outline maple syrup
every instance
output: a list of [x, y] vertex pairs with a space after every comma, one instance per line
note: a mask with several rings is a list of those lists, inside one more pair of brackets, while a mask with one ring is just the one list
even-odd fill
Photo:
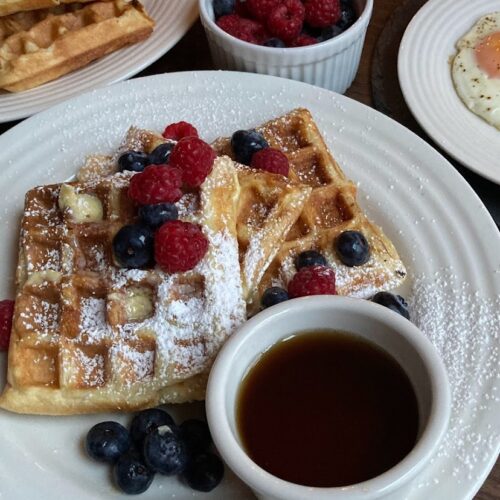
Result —
[[314, 331], [298, 334], [278, 343], [265, 352], [249, 370], [241, 384], [237, 398], [236, 417], [238, 432], [245, 450], [253, 461], [273, 475], [296, 484], [319, 487], [341, 487], [369, 480], [392, 468], [410, 452], [416, 443], [419, 421], [416, 396], [409, 378], [396, 360], [376, 345], [360, 337], [343, 332]]

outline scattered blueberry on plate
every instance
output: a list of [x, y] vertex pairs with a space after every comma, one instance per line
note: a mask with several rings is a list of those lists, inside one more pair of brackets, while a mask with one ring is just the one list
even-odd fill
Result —
[[371, 300], [376, 303], [386, 307], [392, 310], [406, 318], [406, 319], [410, 320], [410, 317], [408, 309], [408, 305], [404, 298], [399, 295], [397, 295], [387, 292], [379, 292], [373, 296]]
[[139, 494], [145, 492], [150, 486], [154, 478], [154, 472], [151, 471], [140, 458], [133, 454], [128, 453], [121, 456], [113, 467], [113, 476], [115, 483], [120, 490], [127, 494]]
[[107, 421], [95, 425], [89, 431], [86, 437], [85, 444], [88, 455], [92, 458], [98, 461], [109, 462], [115, 462], [122, 455], [129, 450], [131, 443], [129, 433], [126, 428], [117, 422]]
[[166, 475], [176, 475], [182, 473], [187, 467], [189, 456], [186, 444], [182, 439], [174, 425], [163, 425], [151, 431], [145, 438], [143, 451], [146, 464], [154, 471]]
[[156, 472], [169, 476], [178, 475], [182, 477], [185, 483], [195, 490], [207, 492], [215, 488], [223, 478], [224, 472], [223, 463], [219, 457], [211, 452], [212, 440], [207, 423], [200, 420], [190, 419], [177, 426], [172, 417], [164, 410], [157, 408], [145, 410], [135, 415], [130, 426], [130, 432], [118, 422], [102, 422], [92, 427], [87, 434], [85, 441], [85, 447], [89, 456], [99, 461], [113, 464], [112, 474], [114, 482], [118, 489], [127, 494], [140, 494], [147, 490], [152, 483]]

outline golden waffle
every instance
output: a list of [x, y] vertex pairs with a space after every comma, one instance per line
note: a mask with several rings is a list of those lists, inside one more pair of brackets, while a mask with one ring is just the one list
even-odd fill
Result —
[[113, 0], [95, 2], [87, 5], [75, 4], [34, 12], [20, 13], [0, 19], [0, 88], [13, 92], [22, 91], [38, 86], [84, 66], [92, 61], [123, 47], [143, 40], [151, 34], [154, 24], [138, 1]]
[[[310, 187], [287, 179], [283, 176], [253, 169], [236, 164], [240, 191], [237, 208], [237, 229], [242, 281], [245, 300], [250, 302], [267, 267], [274, 258], [285, 236], [298, 218], [311, 191]], [[160, 134], [131, 126], [123, 143], [114, 156], [90, 156], [78, 174], [79, 180], [84, 181], [101, 178], [116, 172], [118, 158], [124, 151], [131, 150], [151, 153], [158, 145], [167, 142]], [[190, 195], [186, 195], [180, 205], [181, 211], [192, 202]]]
[[[392, 289], [401, 284], [406, 275], [406, 270], [393, 244], [384, 234], [381, 229], [369, 221], [356, 202], [356, 187], [344, 174], [330, 153], [309, 111], [305, 109], [297, 109], [284, 116], [257, 127], [272, 147], [279, 149], [287, 155], [290, 163], [290, 180], [310, 186], [312, 191], [298, 219], [288, 233], [279, 251], [258, 285], [257, 297], [261, 297], [263, 292], [270, 286], [285, 286], [296, 271], [294, 263], [295, 258], [300, 252], [315, 249], [325, 256], [336, 272], [338, 294], [362, 297], [368, 297], [378, 290]], [[360, 230], [370, 243], [371, 258], [365, 265], [357, 267], [347, 267], [340, 262], [333, 248], [333, 243], [337, 236], [345, 230]], [[229, 139], [219, 139], [213, 145], [220, 154], [233, 156]], [[259, 307], [259, 301], [254, 299], [249, 311], [256, 312]]]
[[[64, 4], [87, 3], [95, 0], [0, 0], [0, 16], [5, 16], [19, 12], [50, 8]], [[108, 1], [110, 0], [103, 0]]]
[[240, 280], [236, 231], [236, 203], [239, 192], [236, 169], [228, 157], [217, 159], [212, 172], [180, 218], [200, 224], [209, 241], [208, 253], [192, 271], [168, 275], [157, 268], [149, 270], [128, 270], [115, 266], [112, 251], [112, 237], [122, 226], [135, 220], [137, 211], [126, 194], [131, 173], [120, 173], [94, 181], [39, 187], [27, 193], [21, 232], [16, 301], [8, 364], [8, 383], [0, 399], [0, 406], [16, 412], [50, 414], [68, 414], [112, 410], [127, 410], [149, 407], [166, 402], [179, 402], [203, 398], [207, 372], [218, 350], [227, 337], [245, 318], [245, 304]]

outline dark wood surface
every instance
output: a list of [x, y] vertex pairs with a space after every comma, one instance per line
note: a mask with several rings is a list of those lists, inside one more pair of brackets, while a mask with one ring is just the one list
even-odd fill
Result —
[[[353, 84], [346, 95], [386, 113], [415, 132], [426, 140], [433, 143], [418, 126], [405, 104], [397, 81], [396, 66], [397, 51], [402, 33], [413, 14], [425, 0], [375, 0], [374, 13], [368, 31], [359, 71]], [[168, 72], [213, 69], [206, 38], [199, 20], [178, 44], [166, 55], [137, 76], [144, 76]], [[498, 224], [500, 224], [500, 187], [468, 171], [455, 163], [454, 165], [472, 186], [489, 209]], [[476, 496], [475, 500], [500, 500], [500, 464], [497, 460], [497, 464]], [[0, 134], [13, 126], [18, 122], [11, 122], [6, 124], [0, 124]], [[453, 499], [428, 499], [432, 500], [455, 500]]]

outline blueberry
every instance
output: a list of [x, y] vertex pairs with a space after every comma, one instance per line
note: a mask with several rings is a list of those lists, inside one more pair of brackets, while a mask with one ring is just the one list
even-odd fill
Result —
[[239, 130], [233, 134], [231, 141], [232, 148], [235, 155], [236, 161], [245, 165], [250, 165], [253, 154], [258, 151], [269, 147], [268, 143], [261, 134], [254, 130], [246, 131], [248, 130]]
[[192, 488], [199, 491], [208, 492], [214, 489], [222, 480], [224, 473], [224, 465], [219, 457], [210, 453], [198, 455], [190, 464], [184, 474], [184, 478], [188, 485]]
[[189, 460], [189, 455], [187, 447], [175, 426], [166, 425], [162, 425], [149, 433], [146, 437], [144, 443], [144, 457], [147, 465], [153, 470], [161, 473], [165, 475], [174, 475], [182, 473], [185, 469]]
[[150, 163], [150, 158], [146, 153], [134, 151], [127, 151], [119, 157], [118, 162], [120, 172], [126, 170], [137, 172], [142, 172]]
[[315, 38], [319, 38], [321, 36], [322, 30], [321, 28], [313, 27], [309, 26], [308, 24], [304, 24], [303, 26], [302, 33]]
[[289, 299], [287, 291], [282, 288], [278, 287], [271, 287], [266, 289], [261, 299], [261, 303], [264, 308], [267, 308], [285, 301]]
[[357, 18], [357, 16], [353, 5], [352, 0], [341, 0], [341, 19], [337, 22], [337, 26], [344, 31], [354, 24]]
[[344, 30], [338, 26], [336, 25], [332, 25], [334, 26], [330, 26], [323, 29], [321, 34], [319, 38], [321, 42], [322, 41], [325, 41], [335, 37], [341, 34]]
[[178, 218], [178, 211], [176, 205], [169, 203], [161, 203], [154, 205], [146, 205], [139, 208], [138, 214], [142, 222], [153, 229], [157, 229], [159, 227], [165, 222], [170, 220], [174, 220]]
[[399, 314], [409, 320], [410, 318], [408, 309], [408, 305], [402, 296], [386, 292], [379, 292], [373, 296], [371, 300], [376, 303], [386, 307]]
[[341, 261], [346, 265], [350, 267], [363, 265], [370, 259], [370, 249], [367, 241], [363, 234], [357, 231], [345, 231], [336, 238], [335, 244], [338, 255]]
[[113, 248], [116, 259], [122, 267], [131, 268], [142, 268], [150, 266], [154, 263], [154, 239], [152, 230], [146, 226], [135, 224], [133, 225], [127, 225], [123, 227], [118, 231], [113, 240]]
[[328, 263], [325, 257], [318, 252], [313, 250], [311, 250], [300, 253], [295, 260], [295, 264], [297, 271], [303, 267], [319, 265], [324, 266], [328, 266]]
[[235, 0], [214, 0], [213, 5], [214, 15], [216, 19], [222, 16], [227, 15], [234, 13], [235, 7]]
[[153, 408], [145, 410], [139, 413], [133, 418], [130, 429], [130, 433], [132, 440], [136, 443], [141, 443], [148, 434], [162, 425], [174, 426], [175, 424], [173, 418], [166, 412], [160, 409]]
[[106, 462], [114, 462], [130, 448], [130, 437], [127, 429], [117, 422], [110, 421], [106, 421], [95, 425], [89, 431], [86, 437], [85, 445], [88, 455], [95, 460]]
[[181, 435], [186, 445], [191, 456], [197, 455], [207, 451], [211, 444], [212, 440], [210, 432], [207, 423], [201, 420], [191, 419], [192, 420], [187, 420], [181, 424], [180, 429]]
[[277, 38], [270, 38], [263, 43], [264, 46], [268, 47], [281, 48], [285, 48], [286, 46], [284, 42], [281, 39]]
[[149, 158], [149, 163], [155, 165], [163, 165], [168, 163], [172, 149], [173, 149], [175, 144], [172, 142], [167, 142], [158, 146], [150, 153]]
[[124, 454], [113, 467], [113, 474], [116, 485], [122, 491], [127, 494], [139, 494], [144, 492], [148, 489], [152, 482], [155, 474], [148, 468], [140, 458], [132, 454]]

